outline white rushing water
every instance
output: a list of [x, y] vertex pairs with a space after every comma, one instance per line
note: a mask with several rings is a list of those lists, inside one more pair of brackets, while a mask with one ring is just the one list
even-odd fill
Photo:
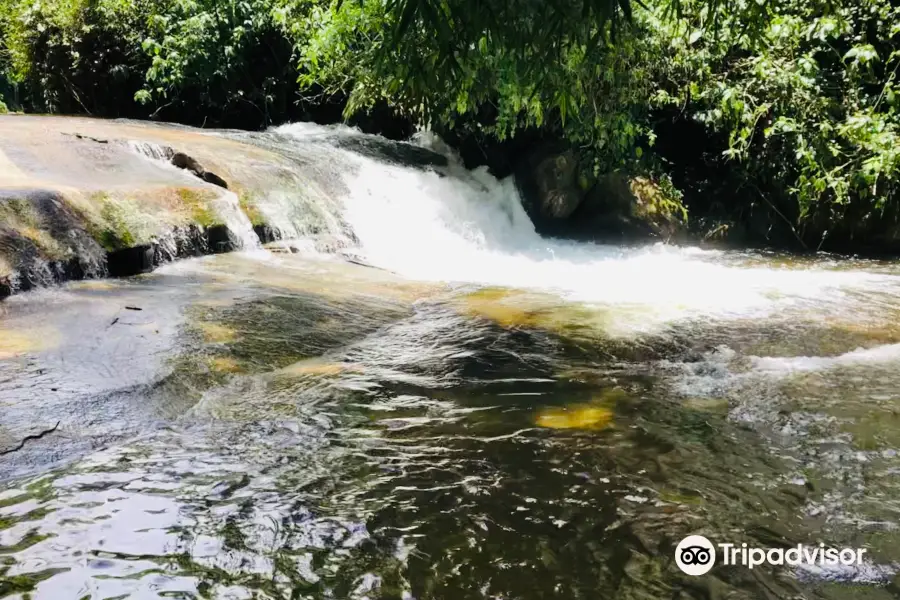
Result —
[[[449, 167], [438, 172], [382, 162], [342, 150], [334, 155], [353, 166], [343, 172], [346, 188], [340, 220], [348, 225], [357, 239], [359, 256], [373, 264], [416, 280], [462, 282], [549, 291], [571, 301], [608, 305], [635, 305], [653, 307], [661, 316], [722, 314], [752, 316], [769, 313], [776, 307], [800, 306], [805, 302], [840, 302], [853, 290], [873, 291], [895, 287], [898, 282], [895, 277], [858, 270], [841, 272], [822, 268], [800, 269], [776, 269], [768, 267], [738, 267], [722, 264], [721, 253], [662, 245], [634, 248], [546, 239], [539, 235], [524, 210], [513, 179], [497, 180], [484, 169], [468, 172], [451, 158]], [[307, 145], [359, 134], [344, 128], [326, 128], [308, 124], [294, 124], [277, 128], [275, 132]], [[426, 139], [428, 146], [441, 149], [440, 141]]]
[[784, 357], [751, 357], [753, 366], [757, 371], [771, 375], [789, 375], [801, 372], [814, 372], [843, 367], [850, 367], [893, 363], [900, 359], [900, 344], [888, 344], [870, 348], [861, 348], [837, 356], [821, 357], [816, 356]]

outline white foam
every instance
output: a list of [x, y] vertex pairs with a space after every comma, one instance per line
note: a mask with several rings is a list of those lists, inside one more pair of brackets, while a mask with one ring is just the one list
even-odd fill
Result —
[[756, 370], [771, 374], [820, 371], [845, 366], [880, 364], [892, 363], [900, 361], [900, 344], [889, 344], [867, 349], [859, 349], [840, 355], [832, 357], [750, 357], [751, 363]]
[[746, 312], [756, 308], [771, 307], [776, 299], [786, 305], [801, 299], [819, 299], [827, 294], [833, 300], [841, 299], [841, 287], [875, 283], [879, 276], [856, 272], [800, 271], [726, 267], [707, 260], [703, 252], [659, 245], [642, 249], [544, 239], [537, 234], [523, 207], [512, 180], [497, 181], [483, 171], [442, 177], [435, 173], [383, 165], [363, 159], [361, 168], [348, 178], [349, 196], [345, 200], [344, 217], [358, 237], [363, 255], [372, 263], [415, 279], [467, 282], [554, 291], [571, 300], [609, 304], [635, 304], [651, 306], [670, 313]]
[[295, 122], [286, 124], [276, 127], [271, 130], [276, 133], [289, 136], [300, 139], [315, 140], [320, 140], [340, 134], [358, 135], [362, 135], [360, 130], [344, 124], [321, 125], [310, 122]]
[[249, 218], [243, 211], [240, 205], [239, 199], [235, 193], [224, 189], [222, 194], [210, 204], [213, 210], [230, 232], [237, 247], [244, 250], [252, 250], [260, 248], [260, 241]]

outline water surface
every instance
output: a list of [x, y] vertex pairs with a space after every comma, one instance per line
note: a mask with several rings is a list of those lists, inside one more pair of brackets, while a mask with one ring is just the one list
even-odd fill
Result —
[[[900, 393], [900, 268], [896, 264], [703, 251], [665, 247], [625, 248], [542, 240], [533, 230], [510, 183], [449, 167], [408, 167], [346, 149], [350, 132], [293, 127], [256, 138], [298, 160], [298, 178], [311, 183], [293, 195], [274, 194], [268, 209], [279, 213], [294, 240], [273, 249], [184, 261], [136, 279], [73, 284], [14, 297], [3, 305], [0, 338], [0, 450], [60, 424], [57, 429], [0, 459], [0, 597], [45, 599], [202, 598], [418, 599], [657, 598], [886, 598], [896, 597], [899, 448], [897, 400]], [[863, 566], [838, 569], [716, 568], [706, 577], [688, 578], [674, 566], [673, 548], [688, 533], [766, 547], [819, 544], [868, 548]]]

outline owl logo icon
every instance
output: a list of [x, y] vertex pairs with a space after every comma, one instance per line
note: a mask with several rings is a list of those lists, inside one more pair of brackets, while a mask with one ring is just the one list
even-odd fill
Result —
[[696, 576], [705, 574], [711, 570], [715, 563], [715, 546], [704, 536], [693, 535], [685, 538], [677, 545], [675, 552], [676, 565], [686, 574]]

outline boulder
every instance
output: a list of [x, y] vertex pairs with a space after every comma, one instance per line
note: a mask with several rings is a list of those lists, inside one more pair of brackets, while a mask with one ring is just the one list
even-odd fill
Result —
[[579, 237], [624, 242], [636, 242], [649, 239], [672, 241], [681, 239], [687, 235], [687, 212], [680, 199], [657, 182], [646, 176], [630, 176], [614, 172], [601, 177], [589, 191], [584, 201], [571, 218], [573, 231], [577, 232]]
[[515, 175], [517, 186], [522, 197], [524, 208], [540, 231], [548, 223], [568, 219], [579, 206], [584, 196], [578, 180], [578, 160], [574, 150], [552, 151], [537, 149], [518, 165]]

